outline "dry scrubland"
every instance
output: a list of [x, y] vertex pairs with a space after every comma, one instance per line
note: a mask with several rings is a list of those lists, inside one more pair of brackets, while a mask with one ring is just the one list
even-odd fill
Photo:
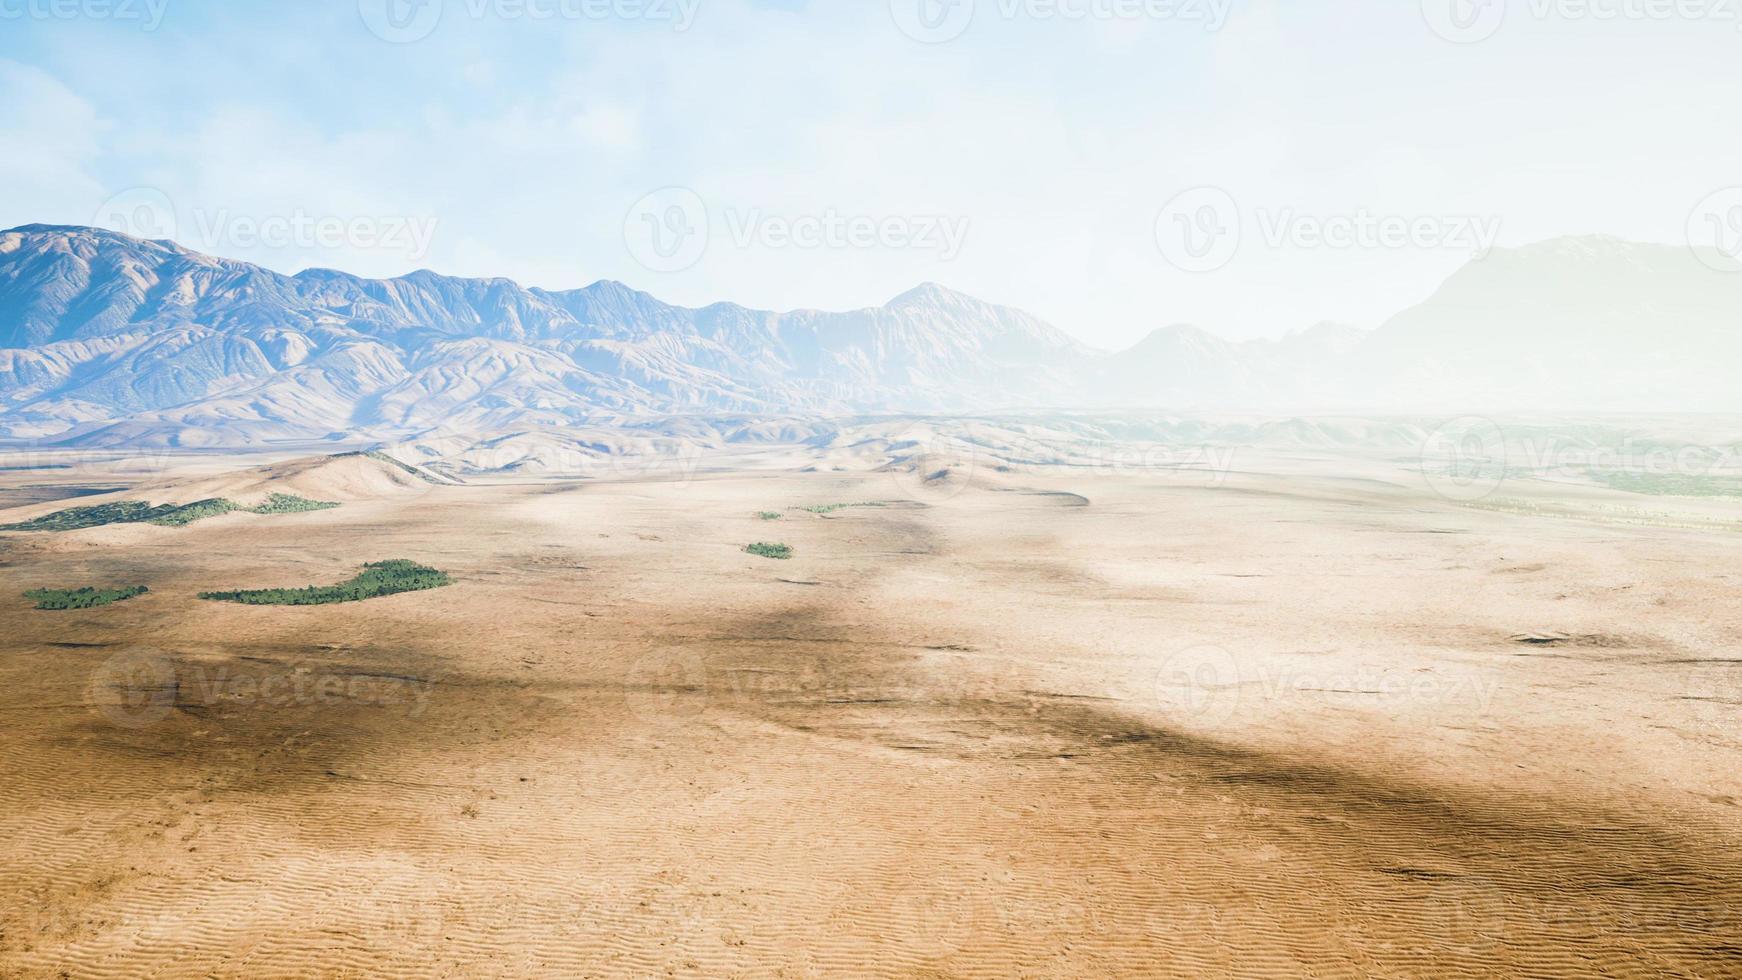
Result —
[[[1732, 531], [1604, 519], [1589, 487], [1508, 489], [1539, 504], [1481, 510], [1442, 500], [1395, 461], [1246, 455], [1224, 481], [1197, 474], [989, 473], [931, 484], [890, 473], [707, 472], [685, 481], [435, 484], [352, 460], [247, 473], [259, 460], [185, 459], [160, 483], [194, 499], [284, 490], [344, 504], [315, 514], [226, 515], [181, 528], [125, 525], [55, 534], [0, 534], [0, 765], [0, 976], [1365, 976], [1742, 976], [1739, 747], [1742, 538]], [[406, 557], [452, 573], [453, 586], [343, 605], [286, 609], [200, 602], [199, 591], [341, 582], [368, 560]], [[7, 519], [50, 512], [73, 486], [127, 486], [125, 471], [0, 472]], [[24, 591], [146, 584], [149, 593], [100, 609], [35, 612]], [[745, 553], [753, 541], [790, 545], [788, 561]], [[1578, 497], [1579, 515], [1543, 511], [1556, 494]]]

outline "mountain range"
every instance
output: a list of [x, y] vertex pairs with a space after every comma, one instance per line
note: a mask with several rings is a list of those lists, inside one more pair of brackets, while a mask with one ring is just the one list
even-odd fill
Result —
[[1234, 343], [1186, 324], [1161, 328], [1125, 352], [1096, 351], [1036, 317], [927, 283], [871, 310], [775, 313], [724, 303], [697, 309], [675, 306], [613, 281], [562, 292], [423, 272], [377, 281], [319, 268], [292, 275], [95, 228], [33, 225], [0, 232], [0, 438], [83, 445], [241, 446], [282, 441], [402, 438], [446, 431], [498, 431], [676, 415], [847, 415], [1120, 408], [1192, 411], [1742, 410], [1732, 378], [1742, 358], [1742, 266], [1718, 256], [1602, 238], [1567, 238], [1490, 254], [1463, 267], [1430, 299], [1370, 331], [1326, 323], [1273, 340]]

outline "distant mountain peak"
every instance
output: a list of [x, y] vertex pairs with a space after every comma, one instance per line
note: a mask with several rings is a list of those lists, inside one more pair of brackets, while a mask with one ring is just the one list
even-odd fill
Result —
[[885, 306], [890, 307], [913, 304], [928, 305], [944, 305], [981, 304], [986, 302], [931, 281], [923, 282], [891, 299]]
[[362, 432], [383, 439], [442, 428], [500, 432], [648, 415], [922, 413], [1116, 405], [1184, 410], [1294, 411], [1335, 399], [1337, 411], [1361, 406], [1636, 407], [1722, 411], [1742, 407], [1731, 378], [1742, 363], [1742, 281], [1684, 247], [1640, 245], [1605, 236], [1572, 236], [1506, 250], [1463, 266], [1432, 298], [1372, 331], [1326, 322], [1273, 339], [1233, 342], [1188, 323], [1163, 325], [1123, 353], [1090, 350], [1034, 315], [925, 281], [881, 306], [838, 312], [756, 310], [728, 302], [687, 309], [609, 279], [566, 292], [529, 288], [504, 278], [458, 278], [423, 269], [395, 279], [365, 279], [336, 270], [310, 269], [293, 276], [103, 229], [40, 224], [0, 231], [0, 437], [231, 445]]
[[215, 428], [231, 440], [322, 438], [337, 431], [403, 434], [445, 425], [483, 429], [572, 423], [601, 414], [948, 411], [1063, 401], [1086, 350], [1033, 317], [930, 284], [911, 290], [887, 316], [867, 316], [868, 311], [775, 313], [721, 303], [697, 310], [671, 304], [609, 279], [561, 293], [523, 287], [506, 278], [454, 278], [423, 269], [392, 279], [364, 279], [331, 269], [310, 269], [293, 276], [98, 229], [30, 225], [0, 234], [0, 434], [105, 433], [105, 439]]

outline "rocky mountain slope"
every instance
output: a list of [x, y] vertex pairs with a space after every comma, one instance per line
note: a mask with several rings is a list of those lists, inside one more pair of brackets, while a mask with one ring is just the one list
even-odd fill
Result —
[[1049, 404], [1062, 397], [1093, 352], [1035, 318], [927, 284], [879, 308], [841, 313], [769, 313], [727, 304], [686, 310], [609, 281], [565, 293], [525, 288], [506, 280], [457, 279], [423, 272], [384, 282], [316, 269], [292, 276], [97, 229], [28, 225], [0, 234], [0, 428], [11, 437], [142, 438], [169, 432], [180, 442], [318, 438], [337, 433], [407, 433], [443, 426], [476, 429], [616, 416], [697, 412], [819, 412], [933, 410]]
[[368, 280], [325, 269], [290, 275], [98, 229], [36, 225], [0, 232], [0, 438], [98, 445], [246, 445], [277, 441], [401, 438], [444, 431], [478, 432], [684, 414], [822, 415], [979, 412], [1068, 407], [1120, 407], [1228, 411], [1520, 408], [1742, 409], [1728, 376], [1742, 361], [1742, 277], [1711, 268], [1685, 250], [1596, 239], [1566, 239], [1494, 254], [1459, 271], [1434, 297], [1371, 333], [1328, 323], [1277, 340], [1232, 343], [1190, 326], [1166, 327], [1117, 355], [1090, 349], [1028, 314], [927, 284], [871, 310], [773, 313], [727, 304], [684, 309], [611, 281], [557, 293], [498, 279], [461, 279], [422, 271], [393, 280]]

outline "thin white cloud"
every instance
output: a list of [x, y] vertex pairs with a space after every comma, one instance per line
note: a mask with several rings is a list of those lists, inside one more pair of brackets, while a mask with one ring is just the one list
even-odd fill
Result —
[[[886, 3], [811, 5], [799, 12], [714, 0], [687, 32], [643, 24], [453, 21], [416, 44], [390, 46], [324, 5], [283, 5], [201, 21], [188, 14], [155, 36], [107, 35], [34, 51], [42, 67], [0, 61], [1, 212], [8, 222], [85, 219], [109, 192], [140, 184], [159, 186], [182, 208], [266, 217], [290, 213], [439, 219], [430, 251], [215, 245], [214, 250], [290, 270], [316, 264], [387, 276], [421, 266], [562, 288], [611, 277], [689, 304], [726, 299], [775, 308], [864, 306], [931, 279], [1037, 312], [1093, 343], [1118, 347], [1165, 323], [1190, 320], [1233, 336], [1274, 335], [1326, 318], [1368, 325], [1427, 294], [1468, 257], [1454, 249], [1326, 249], [1247, 241], [1229, 267], [1206, 274], [1172, 268], [1153, 243], [1156, 212], [1177, 192], [1203, 183], [1223, 187], [1245, 207], [1332, 219], [1367, 209], [1394, 216], [1499, 215], [1505, 244], [1586, 231], [1674, 242], [1690, 208], [1717, 187], [1742, 183], [1742, 131], [1728, 122], [1742, 89], [1734, 73], [1735, 31], [1701, 24], [1554, 24], [1516, 17], [1488, 43], [1457, 47], [1431, 35], [1416, 4], [1358, 0], [1328, 8], [1254, 0], [1239, 4], [1220, 33], [1189, 23], [1072, 23], [1000, 18], [991, 4], [959, 40], [923, 46], [895, 31]], [[741, 247], [718, 235], [695, 266], [671, 275], [643, 268], [624, 244], [623, 220], [634, 201], [669, 184], [696, 189], [716, 217], [960, 218], [968, 229], [959, 255], [902, 247], [827, 249]]]
[[105, 128], [96, 108], [46, 71], [0, 58], [0, 143], [0, 189], [0, 227], [37, 222], [88, 223], [96, 210], [102, 185], [95, 173]]

